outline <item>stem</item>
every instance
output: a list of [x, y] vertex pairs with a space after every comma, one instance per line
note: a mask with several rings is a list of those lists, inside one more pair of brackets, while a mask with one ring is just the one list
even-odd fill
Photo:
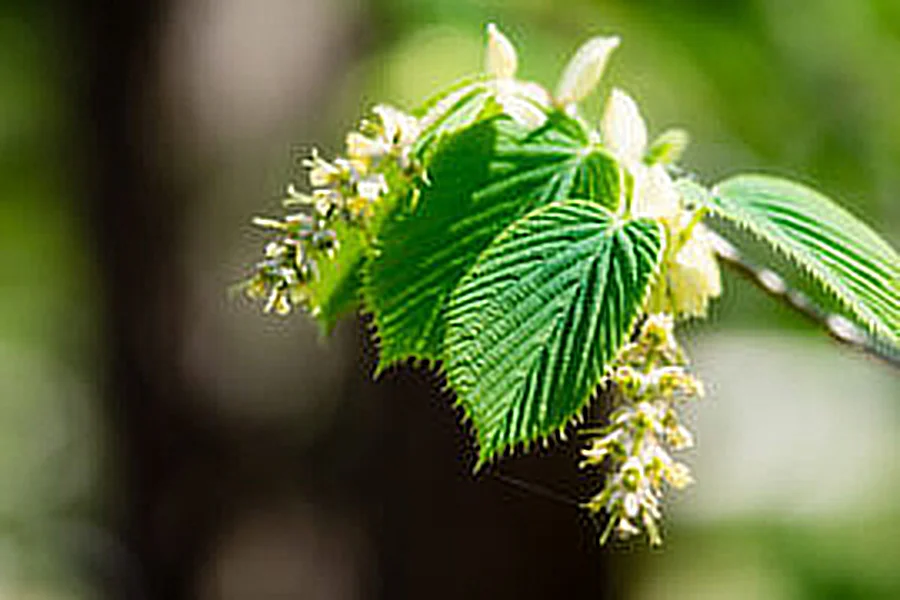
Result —
[[689, 222], [678, 234], [674, 248], [673, 256], [678, 253], [690, 238], [696, 225], [698, 225], [706, 215], [709, 210], [705, 207], [700, 207], [693, 212], [691, 220]]

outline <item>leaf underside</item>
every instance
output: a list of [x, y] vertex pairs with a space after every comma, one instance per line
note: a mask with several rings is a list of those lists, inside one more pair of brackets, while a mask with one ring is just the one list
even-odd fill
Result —
[[[359, 230], [340, 222], [334, 225], [342, 244], [333, 260], [320, 261], [318, 275], [307, 288], [322, 335], [329, 335], [341, 318], [356, 311], [361, 304], [363, 281], [362, 274], [367, 252], [365, 234]], [[492, 114], [499, 108], [491, 104], [491, 92], [485, 78], [466, 78], [455, 83], [427, 100], [413, 114], [425, 124], [413, 147], [413, 155], [422, 160], [444, 138]], [[405, 176], [395, 171], [387, 173], [392, 191], [381, 203], [370, 226], [376, 232], [386, 217], [408, 192]]]
[[433, 361], [443, 359], [444, 307], [450, 294], [484, 249], [507, 226], [536, 207], [575, 196], [591, 198], [612, 208], [619, 203], [620, 175], [616, 162], [609, 155], [592, 147], [582, 126], [561, 114], [552, 114], [543, 127], [532, 131], [503, 116], [483, 121], [445, 139], [436, 151], [418, 200], [405, 208], [396, 210], [381, 227], [364, 270], [364, 295], [380, 336], [381, 368], [409, 357]]
[[428, 101], [414, 114], [421, 119], [422, 129], [412, 149], [412, 154], [423, 160], [427, 152], [435, 147], [440, 140], [469, 126], [482, 119], [490, 117], [492, 113], [499, 111], [499, 107], [490, 101], [493, 95], [485, 79], [468, 79], [458, 82]]
[[369, 231], [377, 231], [391, 213], [404, 202], [410, 191], [405, 175], [396, 169], [385, 173], [390, 192], [377, 203], [366, 230], [342, 221], [337, 221], [333, 226], [337, 239], [341, 242], [333, 258], [317, 261], [318, 274], [309, 284], [307, 289], [311, 305], [323, 336], [329, 335], [341, 318], [358, 310], [362, 302], [363, 270], [368, 252], [368, 241]]
[[311, 303], [316, 315], [316, 319], [323, 335], [329, 335], [341, 318], [357, 310], [361, 300], [362, 272], [365, 256], [365, 246], [364, 233], [340, 221], [335, 226], [338, 237], [341, 241], [341, 245], [333, 260], [323, 260], [318, 262], [318, 276], [311, 281], [308, 288]]
[[712, 213], [750, 232], [801, 267], [826, 293], [837, 300], [848, 318], [860, 325], [873, 336], [900, 347], [900, 256], [870, 228], [825, 196], [805, 186], [781, 179], [758, 175], [743, 175], [728, 180], [717, 186], [708, 201]]
[[661, 259], [663, 239], [659, 224], [650, 220], [619, 221], [604, 207], [578, 199], [543, 206], [514, 224], [490, 245], [454, 292], [447, 311], [447, 376], [477, 433], [481, 463], [520, 443], [527, 445], [560, 430], [583, 410], [608, 366], [632, 330]]

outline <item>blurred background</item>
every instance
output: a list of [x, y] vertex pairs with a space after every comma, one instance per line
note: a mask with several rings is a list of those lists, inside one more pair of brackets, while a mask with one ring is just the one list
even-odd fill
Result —
[[[493, 471], [472, 477], [471, 442], [434, 375], [409, 369], [369, 382], [373, 358], [361, 324], [350, 320], [323, 342], [304, 318], [276, 319], [225, 293], [259, 252], [263, 239], [248, 223], [254, 213], [275, 211], [286, 183], [303, 179], [298, 163], [315, 141], [329, 155], [365, 109], [383, 100], [409, 108], [437, 87], [480, 68], [484, 25], [493, 20], [519, 45], [522, 75], [552, 85], [573, 49], [590, 35], [618, 33], [625, 39], [606, 78], [639, 98], [653, 130], [685, 126], [696, 140], [683, 162], [709, 183], [742, 169], [790, 175], [826, 191], [900, 245], [900, 3], [896, 0], [319, 0], [80, 0], [36, 2], [4, 0], [0, 10], [0, 599], [508, 598], [900, 598], [900, 380], [896, 372], [841, 347], [739, 278], [726, 275], [726, 292], [708, 323], [687, 326], [683, 332], [711, 394], [692, 410], [699, 450], [689, 457], [699, 483], [669, 504], [665, 547], [651, 552], [640, 543], [597, 548], [595, 526], [575, 506], [600, 484], [576, 472], [576, 448], [556, 445], [541, 456], [506, 461]], [[599, 115], [602, 93], [586, 109]]]

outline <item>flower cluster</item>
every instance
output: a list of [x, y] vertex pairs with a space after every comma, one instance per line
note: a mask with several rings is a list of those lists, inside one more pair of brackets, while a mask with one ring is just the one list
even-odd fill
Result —
[[397, 174], [408, 174], [413, 166], [409, 152], [419, 133], [419, 124], [416, 119], [392, 107], [381, 105], [373, 108], [374, 120], [364, 120], [359, 129], [348, 134], [346, 140], [346, 156], [327, 162], [314, 149], [311, 157], [303, 162], [308, 171], [311, 194], [300, 193], [291, 185], [284, 206], [300, 210], [281, 219], [257, 218], [253, 220], [256, 225], [277, 233], [277, 237], [266, 245], [263, 260], [257, 263], [254, 273], [243, 286], [249, 297], [265, 300], [265, 311], [288, 314], [294, 306], [317, 310], [311, 305], [307, 285], [318, 277], [317, 260], [332, 259], [340, 244], [335, 226], [339, 221], [362, 229], [373, 215], [376, 204], [389, 193], [389, 178]]
[[[335, 230], [329, 226], [329, 221], [326, 217], [325, 205], [288, 215], [281, 220], [262, 218], [254, 218], [254, 224], [278, 233], [277, 238], [269, 241], [265, 247], [263, 259], [256, 264], [253, 275], [243, 286], [250, 298], [265, 300], [265, 311], [285, 315], [295, 306], [308, 306], [307, 284], [317, 277], [317, 260], [322, 256], [331, 258], [340, 245]], [[285, 205], [300, 204], [307, 208], [307, 198], [288, 188], [289, 196], [285, 201]]]
[[609, 97], [600, 128], [601, 141], [620, 161], [634, 180], [634, 189], [630, 209], [632, 216], [658, 219], [665, 225], [669, 237], [663, 271], [666, 275], [659, 280], [650, 302], [650, 310], [661, 312], [670, 312], [678, 316], [705, 317], [708, 301], [721, 295], [720, 274], [709, 232], [699, 221], [703, 215], [684, 201], [669, 172], [670, 165], [678, 160], [688, 144], [688, 135], [681, 130], [670, 130], [662, 134], [653, 144], [648, 146], [648, 130], [637, 104], [626, 92], [615, 88]]
[[678, 403], [703, 396], [702, 384], [686, 370], [684, 355], [674, 337], [672, 316], [656, 314], [648, 317], [637, 339], [624, 348], [609, 378], [610, 388], [618, 404], [610, 416], [609, 425], [597, 433], [583, 452], [582, 467], [609, 466], [610, 472], [603, 488], [586, 506], [593, 513], [607, 512], [608, 524], [601, 537], [601, 544], [614, 532], [623, 539], [644, 531], [654, 546], [662, 542], [658, 523], [661, 517], [660, 504], [665, 486], [680, 489], [693, 482], [687, 466], [674, 460], [669, 453], [693, 446], [693, 436], [682, 424], [677, 409]]
[[363, 120], [359, 130], [350, 132], [346, 138], [346, 157], [340, 157], [331, 162], [325, 161], [314, 151], [312, 157], [303, 163], [309, 170], [309, 180], [313, 190], [306, 202], [327, 218], [339, 217], [345, 221], [360, 223], [371, 217], [376, 203], [389, 192], [387, 174], [397, 165], [401, 171], [408, 171], [411, 166], [410, 150], [418, 135], [419, 127], [416, 119], [392, 107], [380, 105], [373, 109], [376, 120]]
[[[650, 311], [668, 312], [680, 317], [704, 317], [709, 301], [721, 294], [720, 275], [709, 231], [699, 222], [702, 215], [683, 201], [670, 172], [688, 145], [688, 134], [679, 128], [666, 131], [650, 144], [646, 123], [635, 100], [621, 89], [613, 89], [609, 97], [597, 132], [592, 132], [595, 140], [615, 156], [634, 183], [630, 206], [625, 207], [633, 216], [657, 219], [665, 225], [669, 239], [663, 272], [649, 303]], [[575, 116], [578, 112], [577, 105], [595, 89], [603, 74], [610, 57], [620, 44], [620, 39], [615, 36], [593, 38], [583, 45], [569, 61], [552, 95], [540, 85], [516, 78], [519, 62], [515, 46], [494, 24], [487, 26], [487, 43], [484, 68], [493, 97], [505, 113], [526, 126], [539, 127], [546, 119], [546, 111], [555, 106]], [[465, 89], [445, 100], [449, 106], [469, 91]]]
[[620, 43], [620, 39], [615, 36], [606, 37], [602, 36], [596, 37], [583, 44], [566, 66], [553, 95], [541, 85], [516, 78], [519, 63], [516, 49], [509, 39], [493, 24], [487, 26], [487, 41], [484, 70], [490, 79], [488, 83], [494, 99], [506, 114], [525, 126], [538, 127], [546, 121], [546, 111], [555, 106], [574, 114], [576, 104], [585, 98], [595, 89], [603, 74], [610, 56]]

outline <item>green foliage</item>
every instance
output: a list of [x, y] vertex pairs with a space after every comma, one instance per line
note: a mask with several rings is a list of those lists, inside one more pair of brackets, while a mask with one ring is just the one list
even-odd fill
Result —
[[333, 260], [319, 262], [319, 276], [308, 284], [310, 302], [323, 334], [328, 335], [341, 318], [356, 311], [361, 301], [362, 270], [366, 254], [365, 238], [363, 232], [354, 229], [343, 223], [339, 223], [334, 227], [341, 242], [341, 247]]
[[412, 149], [414, 155], [423, 160], [427, 158], [426, 153], [429, 149], [433, 149], [443, 137], [459, 131], [478, 121], [497, 114], [499, 107], [491, 101], [491, 94], [486, 81], [481, 78], [468, 78], [458, 82], [426, 101], [415, 113], [424, 125]]
[[805, 186], [781, 179], [757, 175], [744, 175], [727, 180], [716, 187], [709, 199], [709, 207], [714, 214], [730, 221], [754, 234], [801, 267], [819, 284], [839, 301], [849, 317], [873, 334], [900, 346], [900, 256], [867, 226], [825, 196]]
[[316, 262], [317, 276], [309, 281], [306, 288], [310, 309], [318, 322], [323, 335], [329, 335], [340, 319], [357, 311], [362, 303], [363, 271], [372, 235], [377, 231], [398, 205], [404, 201], [411, 192], [411, 186], [393, 164], [384, 170], [389, 189], [394, 190], [374, 206], [366, 227], [362, 228], [346, 221], [338, 220], [331, 225], [340, 244], [332, 259]]
[[429, 360], [443, 360], [444, 308], [450, 294], [481, 253], [504, 228], [537, 206], [569, 197], [588, 198], [614, 209], [619, 205], [620, 173], [615, 161], [599, 147], [593, 146], [581, 124], [560, 113], [552, 113], [543, 126], [534, 131], [506, 117], [490, 118], [445, 139], [428, 168], [426, 180], [415, 203], [395, 211], [380, 230], [365, 271], [365, 299], [373, 313], [381, 343], [381, 368], [408, 357]]
[[555, 97], [538, 84], [517, 79], [518, 56], [514, 47], [496, 27], [489, 25], [485, 76], [461, 80], [407, 115], [384, 104], [373, 109], [376, 118], [348, 135], [347, 154], [330, 163], [315, 154], [309, 162], [312, 195], [294, 194], [306, 212], [277, 221], [259, 220], [281, 236], [266, 252], [253, 291], [282, 313], [294, 306], [308, 306], [326, 330], [361, 301], [373, 319], [380, 345], [379, 371], [408, 358], [445, 366], [449, 385], [476, 430], [480, 465], [510, 450], [543, 441], [577, 419], [596, 390], [605, 383], [617, 390], [613, 429], [585, 452], [590, 464], [602, 464], [615, 454], [615, 471], [590, 506], [610, 513], [617, 531], [627, 537], [642, 527], [658, 542], [659, 498], [663, 484], [680, 487], [690, 482], [688, 468], [670, 458], [668, 451], [688, 447], [692, 438], [679, 424], [676, 403], [702, 395], [702, 385], [692, 375], [673, 333], [676, 319], [705, 316], [708, 302], [722, 292], [714, 238], [701, 222], [708, 213], [746, 229], [800, 267], [879, 343], [900, 347], [900, 261], [896, 252], [866, 226], [825, 197], [799, 184], [761, 176], [736, 176], [709, 192], [675, 166], [689, 142], [685, 131], [669, 130], [648, 147], [649, 132], [636, 102], [623, 90], [613, 89], [597, 131], [579, 116], [579, 105], [595, 87], [619, 38], [602, 36], [586, 42], [566, 67]]
[[520, 219], [492, 242], [453, 293], [447, 313], [447, 378], [477, 430], [482, 463], [507, 448], [541, 439], [561, 429], [585, 407], [609, 364], [629, 334], [648, 291], [650, 279], [659, 264], [663, 247], [661, 226], [649, 219], [622, 221], [600, 205], [575, 199], [545, 206]]

